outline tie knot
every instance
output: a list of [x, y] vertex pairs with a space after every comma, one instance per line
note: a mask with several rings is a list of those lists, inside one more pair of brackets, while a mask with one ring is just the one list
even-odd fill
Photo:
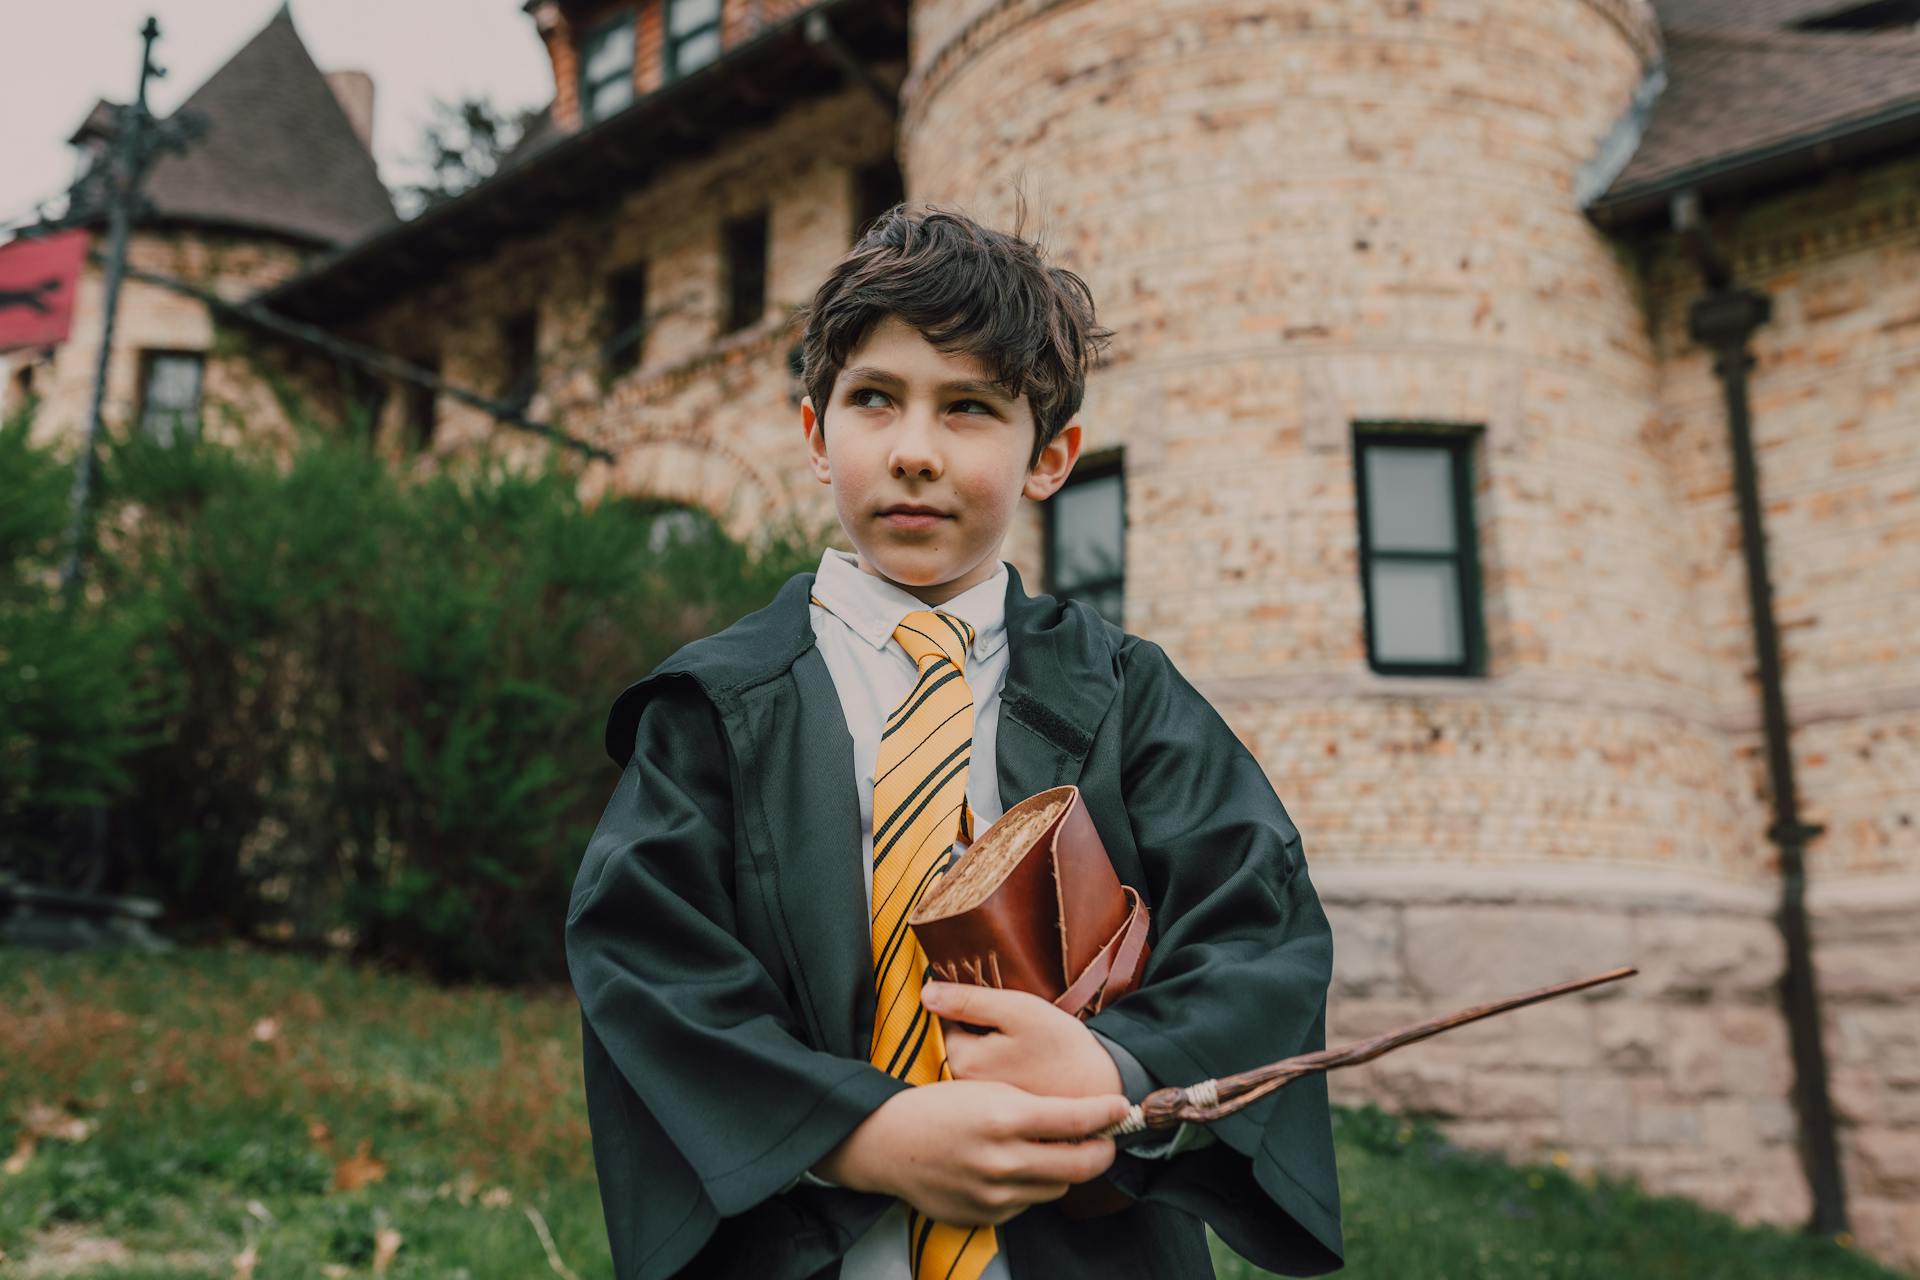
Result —
[[957, 671], [964, 673], [966, 651], [973, 641], [974, 629], [958, 616], [932, 610], [910, 612], [895, 629], [893, 634], [913, 659], [917, 667], [924, 667], [930, 657], [943, 656], [951, 662]]

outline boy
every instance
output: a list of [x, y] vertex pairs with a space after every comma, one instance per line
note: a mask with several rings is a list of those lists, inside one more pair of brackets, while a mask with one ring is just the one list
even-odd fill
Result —
[[[1044, 263], [1034, 245], [951, 212], [897, 207], [876, 222], [820, 287], [806, 313], [802, 418], [809, 458], [857, 552], [826, 551], [816, 573], [794, 575], [770, 605], [679, 651], [615, 700], [605, 746], [624, 771], [583, 859], [566, 923], [568, 966], [583, 1009], [584, 1067], [595, 1156], [617, 1277], [752, 1277], [756, 1280], [1180, 1280], [1213, 1275], [1202, 1221], [1264, 1268], [1317, 1275], [1341, 1264], [1338, 1198], [1323, 1077], [1309, 1077], [1212, 1125], [1113, 1140], [1093, 1136], [1154, 1086], [1190, 1084], [1322, 1046], [1332, 943], [1292, 824], [1257, 762], [1155, 644], [1118, 629], [1085, 604], [1029, 594], [998, 552], [1021, 499], [1044, 500], [1064, 483], [1079, 452], [1084, 374], [1105, 338], [1081, 279]], [[1015, 801], [1075, 782], [1120, 876], [1149, 902], [1152, 955], [1140, 987], [1083, 1023], [1028, 994], [931, 982], [903, 914], [949, 857]], [[1073, 1184], [1095, 1178], [1134, 1197], [1119, 1213], [1075, 1219], [1054, 1203]]]

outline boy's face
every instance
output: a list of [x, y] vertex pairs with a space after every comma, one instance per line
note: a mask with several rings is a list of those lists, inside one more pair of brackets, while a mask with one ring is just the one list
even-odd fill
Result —
[[[1028, 470], [1036, 429], [1027, 395], [1010, 401], [977, 361], [967, 356], [941, 352], [908, 324], [890, 315], [877, 322], [837, 375], [824, 416], [831, 421], [822, 441], [821, 414], [808, 396], [801, 404], [811, 470], [833, 489], [839, 519], [855, 547], [862, 569], [897, 585], [934, 607], [995, 574], [1002, 544], [1022, 496], [1043, 500], [1063, 484], [1079, 451], [1081, 428], [1076, 421], [1065, 426]], [[927, 506], [942, 514], [935, 518], [903, 519], [886, 514], [901, 504]]]

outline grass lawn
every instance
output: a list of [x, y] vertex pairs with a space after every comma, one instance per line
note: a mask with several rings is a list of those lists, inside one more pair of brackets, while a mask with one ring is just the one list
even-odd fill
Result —
[[[528, 1280], [566, 1274], [589, 1280], [610, 1275], [579, 1072], [577, 1008], [570, 994], [444, 988], [364, 969], [240, 950], [68, 957], [0, 948], [0, 1277], [53, 1275], [141, 1280], [286, 1280], [378, 1275], [446, 1280]], [[1892, 1274], [1830, 1242], [1739, 1226], [1681, 1201], [1651, 1198], [1607, 1181], [1589, 1185], [1552, 1168], [1524, 1169], [1454, 1151], [1425, 1129], [1364, 1110], [1336, 1115], [1351, 1278], [1489, 1278], [1889, 1278]], [[1214, 1242], [1221, 1277], [1242, 1280], [1263, 1276]]]

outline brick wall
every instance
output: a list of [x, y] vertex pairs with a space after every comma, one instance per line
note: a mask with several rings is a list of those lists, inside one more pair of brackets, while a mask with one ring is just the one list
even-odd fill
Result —
[[[1920, 494], [1920, 205], [1920, 164], [1905, 162], [1832, 179], [1823, 185], [1721, 214], [1716, 229], [1740, 283], [1772, 297], [1773, 318], [1754, 335], [1750, 395], [1796, 777], [1805, 820], [1826, 828], [1807, 848], [1815, 945], [1850, 1209], [1858, 1234], [1875, 1251], [1920, 1264], [1920, 1026], [1911, 1001], [1920, 991], [1920, 949], [1910, 925], [1920, 905]], [[1695, 660], [1716, 682], [1752, 809], [1764, 814], [1764, 750], [1722, 395], [1708, 354], [1687, 337], [1686, 309], [1703, 289], [1696, 272], [1669, 246], [1648, 275], [1649, 312], [1662, 363], [1661, 445], [1685, 514], [1673, 543], [1700, 603]]]
[[[1574, 177], [1621, 112], [1658, 42], [1646, 4], [1472, 0], [1443, 3], [1193, 0], [917, 0], [900, 133], [909, 192], [1011, 223], [1016, 182], [1063, 261], [1086, 277], [1117, 340], [1083, 412], [1089, 446], [1122, 443], [1129, 463], [1128, 625], [1165, 645], [1263, 761], [1300, 826], [1337, 934], [1333, 1034], [1354, 1035], [1500, 993], [1628, 961], [1645, 971], [1626, 988], [1521, 1014], [1338, 1081], [1339, 1092], [1446, 1117], [1460, 1141], [1634, 1175], [1745, 1216], [1794, 1223], [1809, 1207], [1795, 1152], [1786, 1031], [1774, 994], [1782, 963], [1751, 650], [1718, 391], [1671, 322], [1684, 282], [1642, 274], [1634, 249], [1597, 233], [1573, 202]], [[1793, 702], [1825, 699], [1796, 735], [1809, 802], [1846, 832], [1819, 850], [1819, 865], [1914, 873], [1914, 714], [1911, 619], [1888, 603], [1917, 573], [1909, 366], [1910, 260], [1857, 239], [1825, 270], [1783, 264], [1776, 287], [1807, 290], [1764, 335], [1754, 398], [1764, 467], [1794, 455], [1798, 480], [1768, 495], [1793, 551], [1778, 570]], [[1358, 420], [1419, 420], [1479, 426], [1472, 460], [1490, 657], [1483, 679], [1380, 677], [1366, 667], [1351, 430]], [[1847, 958], [1829, 1015], [1846, 1115], [1886, 1111], [1847, 1139], [1862, 1238], [1890, 1257], [1912, 1249], [1891, 1225], [1920, 1180], [1911, 1126], [1914, 1034], [1894, 1022], [1911, 948], [1889, 942], [1890, 915], [1848, 914], [1835, 898], [1822, 909], [1823, 953]], [[1912, 244], [1910, 215], [1863, 214], [1882, 238]], [[1786, 210], [1751, 234], [1793, 239]]]

